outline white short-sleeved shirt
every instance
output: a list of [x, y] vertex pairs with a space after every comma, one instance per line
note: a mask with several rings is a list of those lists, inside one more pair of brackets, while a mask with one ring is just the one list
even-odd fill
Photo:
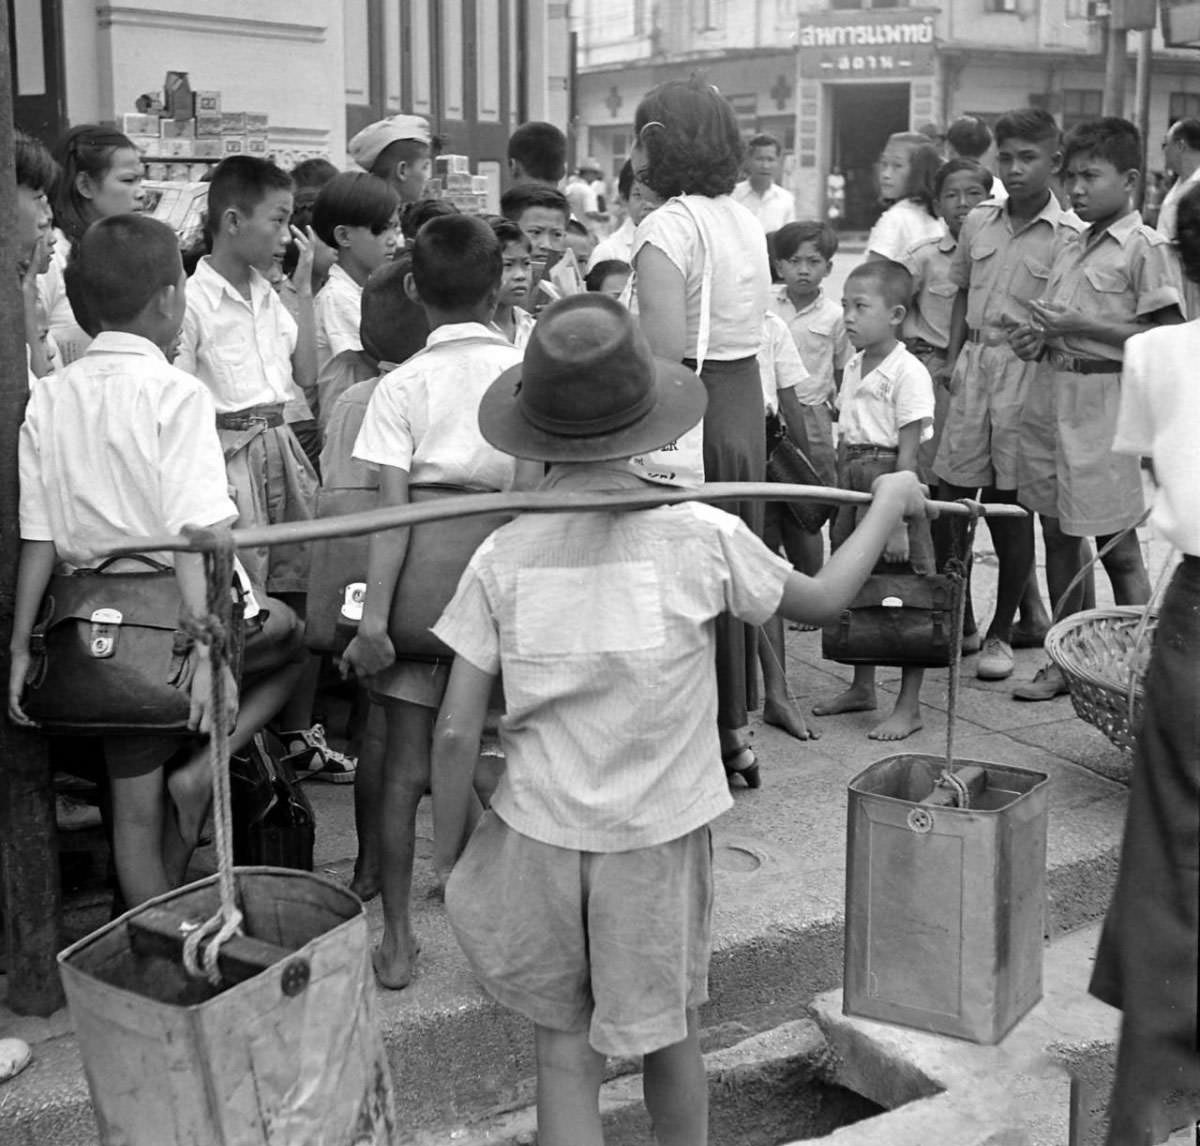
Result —
[[785, 287], [781, 286], [772, 294], [769, 309], [786, 323], [806, 368], [823, 390], [823, 401], [835, 399], [837, 388], [836, 372], [842, 370], [854, 353], [845, 330], [842, 306], [819, 291], [813, 302], [799, 309], [792, 302]]
[[631, 217], [627, 215], [618, 229], [609, 236], [599, 241], [589, 256], [585, 270], [589, 271], [600, 262], [610, 260], [618, 260], [631, 264], [635, 231], [636, 227]]
[[317, 359], [318, 421], [324, 427], [339, 397], [351, 386], [362, 379], [366, 369], [361, 369], [357, 354], [363, 350], [360, 333], [362, 288], [339, 264], [334, 264], [324, 285], [314, 300], [316, 353]]
[[47, 323], [48, 336], [56, 352], [56, 366], [60, 367], [73, 361], [86, 350], [92, 339], [78, 324], [66, 293], [64, 274], [70, 256], [71, 244], [61, 230], [55, 228], [56, 243], [48, 270], [38, 278], [38, 292], [40, 304]]
[[426, 347], [382, 379], [370, 400], [352, 455], [360, 461], [407, 470], [413, 485], [444, 484], [485, 491], [510, 489], [515, 475], [515, 458], [499, 452], [484, 439], [478, 427], [478, 409], [484, 393], [502, 372], [522, 360], [522, 353], [497, 332], [477, 323], [441, 325], [429, 334]]
[[768, 310], [764, 319], [762, 344], [758, 356], [758, 362], [766, 411], [773, 414], [778, 408], [778, 391], [792, 389], [802, 404], [815, 405], [826, 401], [825, 387], [807, 371], [785, 321]]
[[757, 355], [761, 338], [761, 320], [769, 297], [770, 275], [765, 236], [754, 216], [728, 196], [709, 197], [689, 195], [673, 198], [646, 217], [636, 230], [633, 256], [635, 263], [642, 246], [651, 245], [661, 251], [684, 277], [686, 313], [685, 359], [732, 361]]
[[898, 262], [903, 260], [908, 250], [923, 240], [940, 237], [944, 229], [943, 222], [929, 214], [924, 207], [909, 198], [898, 201], [886, 210], [871, 229], [867, 245], [868, 251]]
[[210, 389], [217, 412], [234, 412], [258, 406], [288, 403], [293, 395], [292, 359], [298, 340], [298, 327], [266, 277], [253, 268], [250, 273], [250, 299], [246, 298], [203, 257], [187, 287], [187, 307], [175, 366], [198, 377]]
[[[169, 365], [160, 348], [134, 334], [108, 331], [100, 333], [81, 357], [56, 374], [34, 381], [20, 436], [20, 529], [23, 540], [54, 542], [60, 559], [72, 566], [92, 565], [107, 547], [131, 537], [178, 532], [184, 525], [211, 526], [237, 517], [237, 509], [230, 498], [212, 398], [200, 380]], [[170, 552], [150, 555], [167, 564], [173, 563]]]
[[765, 234], [770, 234], [796, 218], [795, 198], [793, 194], [777, 183], [773, 182], [766, 192], [760, 196], [754, 189], [748, 179], [736, 184], [732, 194], [734, 200], [747, 208], [756, 217]]
[[917, 421], [922, 422], [921, 441], [931, 438], [935, 404], [934, 392], [930, 374], [923, 364], [900, 343], [883, 361], [863, 378], [861, 373], [864, 351], [858, 351], [846, 366], [840, 395], [839, 440], [849, 445], [869, 445], [887, 448], [898, 448], [900, 428]]
[[1161, 534], [1183, 553], [1200, 556], [1200, 391], [1195, 382], [1196, 365], [1200, 360], [1200, 319], [1182, 325], [1160, 326], [1126, 340], [1119, 415], [1112, 448], [1117, 453], [1151, 457], [1158, 485], [1151, 521]]
[[[762, 544], [739, 519], [708, 505], [688, 504], [636, 513], [525, 515], [498, 530], [477, 550], [434, 632], [460, 656], [484, 672], [503, 674], [506, 710], [499, 732], [508, 763], [491, 807], [511, 828], [533, 839], [573, 850], [616, 852], [657, 845], [705, 825], [731, 806], [716, 726], [715, 617], [727, 611], [749, 624], [762, 624], [778, 607], [791, 567]], [[569, 491], [645, 488], [627, 467], [613, 463], [552, 469], [541, 488]]]

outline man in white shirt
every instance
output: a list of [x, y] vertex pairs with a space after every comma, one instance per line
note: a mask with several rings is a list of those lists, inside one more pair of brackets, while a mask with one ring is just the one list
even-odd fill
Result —
[[1160, 210], [1157, 227], [1160, 234], [1173, 242], [1176, 237], [1176, 217], [1179, 201], [1188, 188], [1200, 179], [1200, 119], [1188, 118], [1177, 121], [1169, 127], [1162, 145], [1164, 166], [1166, 170], [1176, 176], [1175, 181], [1165, 195]]
[[748, 149], [748, 179], [736, 184], [732, 197], [753, 213], [766, 233], [771, 233], [795, 219], [795, 202], [793, 194], [775, 182], [781, 159], [781, 146], [775, 136], [760, 134], [751, 138]]

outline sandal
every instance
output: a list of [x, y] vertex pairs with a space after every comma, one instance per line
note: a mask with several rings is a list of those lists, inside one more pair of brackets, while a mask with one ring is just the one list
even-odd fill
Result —
[[316, 779], [338, 784], [353, 783], [356, 773], [358, 759], [330, 747], [327, 742], [323, 725], [315, 723], [311, 728], [279, 733], [280, 738], [288, 745], [296, 741], [302, 742], [304, 747], [288, 754], [283, 757], [299, 780]]
[[747, 745], [735, 749], [722, 757], [723, 763], [727, 778], [731, 784], [735, 776], [741, 777], [748, 789], [758, 789], [761, 785], [760, 769], [755, 752]]

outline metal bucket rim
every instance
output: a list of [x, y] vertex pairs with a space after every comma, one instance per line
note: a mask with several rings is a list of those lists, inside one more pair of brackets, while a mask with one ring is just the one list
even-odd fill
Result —
[[[84, 936], [58, 953], [56, 960], [65, 979], [71, 977], [95, 981], [97, 976], [74, 964], [73, 960], [89, 947], [120, 927], [143, 910], [174, 900], [183, 893], [216, 883], [219, 877], [214, 874], [176, 888], [132, 908], [117, 918]], [[316, 943], [365, 918], [366, 912], [361, 900], [345, 886], [326, 876], [296, 869], [261, 866], [234, 867], [235, 877], [266, 875], [319, 883], [337, 892], [346, 899], [358, 903], [357, 911], [330, 929], [314, 937], [290, 955], [297, 956]], [[108, 989], [133, 999], [146, 999], [143, 994], [107, 983]], [[205, 1006], [211, 999], [200, 1003], [185, 1005], [159, 1003], [183, 1011], [193, 1010]], [[229, 988], [222, 995], [235, 991], [246, 983], [253, 983], [259, 976], [255, 976]], [[268, 967], [258, 974], [264, 974], [274, 968]]]
[[[1031, 788], [1018, 794], [1013, 800], [999, 808], [991, 809], [963, 808], [952, 806], [937, 806], [937, 812], [965, 815], [996, 816], [1007, 812], [1016, 804], [1033, 795], [1050, 780], [1049, 774], [1036, 770], [995, 762], [960, 758], [955, 761], [956, 767], [977, 766], [984, 769], [995, 768], [1037, 778]], [[848, 781], [847, 794], [895, 803], [904, 806], [918, 806], [918, 802], [876, 792], [864, 792], [855, 787], [862, 779], [881, 765], [894, 760], [915, 759], [939, 759], [935, 754], [910, 752], [881, 757]]]

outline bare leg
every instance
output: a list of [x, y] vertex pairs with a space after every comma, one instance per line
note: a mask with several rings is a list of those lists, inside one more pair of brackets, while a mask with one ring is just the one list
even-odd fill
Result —
[[[997, 600], [993, 619], [987, 633], [987, 637], [995, 637], [1010, 644], [1014, 618], [1019, 604], [1028, 587], [1031, 573], [1034, 567], [1034, 539], [1032, 519], [1027, 516], [1020, 518], [995, 518], [988, 521], [998, 560]], [[990, 503], [1017, 504], [1015, 491], [985, 491], [985, 499]]]
[[170, 890], [179, 882], [170, 876], [164, 863], [163, 849], [166, 802], [163, 786], [163, 771], [161, 767], [141, 775], [130, 777], [110, 776], [112, 812], [112, 849], [119, 885], [126, 907], [132, 907]]
[[646, 1107], [650, 1114], [656, 1141], [662, 1146], [705, 1146], [708, 1139], [708, 1100], [706, 1076], [699, 1041], [699, 1025], [695, 1011], [688, 1011], [688, 1035], [682, 1041], [644, 1056], [644, 1090]]
[[822, 716], [861, 711], [873, 711], [877, 706], [875, 684], [875, 668], [871, 665], [857, 665], [854, 669], [853, 681], [849, 688], [831, 699], [814, 705], [812, 710], [815, 715]]
[[[1102, 560], [1112, 586], [1116, 605], [1144, 605], [1149, 602], [1151, 590], [1138, 539], [1135, 532], [1124, 536]], [[1111, 540], [1111, 536], [1097, 537], [1097, 544], [1101, 548]]]
[[808, 727], [795, 702], [789, 694], [786, 673], [786, 654], [782, 619], [777, 614], [762, 625], [758, 652], [763, 675], [765, 699], [763, 713], [764, 723], [780, 728], [797, 739], [806, 740], [817, 736]]
[[382, 986], [399, 990], [410, 983], [419, 946], [412, 931], [410, 911], [417, 807], [429, 787], [431, 741], [436, 710], [393, 699], [386, 705], [386, 740], [381, 817], [382, 900], [385, 931], [373, 958], [377, 978]]
[[868, 734], [871, 739], [889, 741], [902, 740], [923, 727], [923, 722], [920, 704], [920, 690], [923, 680], [924, 670], [919, 668], [903, 668], [901, 689], [892, 713], [887, 719], [874, 727]]
[[1041, 520], [1046, 554], [1046, 576], [1052, 606], [1060, 619], [1078, 612], [1083, 607], [1081, 586], [1077, 586], [1072, 592], [1070, 600], [1064, 602], [1063, 598], [1070, 583], [1081, 567], [1081, 540], [1063, 533], [1057, 518], [1043, 516]]
[[606, 1059], [590, 1046], [586, 1031], [562, 1032], [536, 1025], [535, 1038], [537, 1065], [537, 1138], [539, 1146], [604, 1146], [599, 1109], [599, 1094]]
[[383, 706], [367, 700], [365, 727], [360, 746], [354, 784], [354, 805], [358, 852], [350, 890], [366, 902], [379, 893], [380, 885], [383, 787], [385, 762], [386, 718]]
[[1014, 638], [1018, 638], [1027, 643], [1039, 643], [1050, 625], [1050, 616], [1041, 597], [1037, 576], [1036, 567], [1030, 570], [1030, 575], [1018, 606], [1019, 621], [1014, 627]]

